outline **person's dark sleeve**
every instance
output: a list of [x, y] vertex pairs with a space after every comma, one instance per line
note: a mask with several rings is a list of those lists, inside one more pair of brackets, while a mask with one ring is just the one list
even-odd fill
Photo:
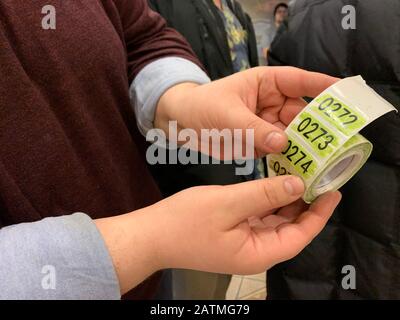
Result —
[[246, 13], [245, 14], [245, 19], [246, 17], [248, 31], [249, 37], [249, 45], [250, 57], [251, 67], [256, 67], [259, 65], [258, 56], [257, 43], [256, 36], [252, 20], [250, 16]]
[[268, 51], [267, 60], [269, 66], [285, 66], [290, 65], [290, 55], [292, 55], [294, 51], [294, 44], [291, 39], [288, 29], [287, 23], [283, 23], [279, 28], [272, 42]]
[[148, 2], [150, 9], [154, 10], [155, 11], [159, 12], [159, 8], [158, 1], [154, 0], [148, 0]]
[[124, 32], [125, 41], [127, 47], [129, 80], [131, 82], [144, 67], [155, 60], [171, 56], [183, 58], [193, 62], [202, 67], [186, 40], [176, 31], [167, 27], [164, 19], [158, 14], [150, 9], [146, 0], [114, 0], [119, 10]]

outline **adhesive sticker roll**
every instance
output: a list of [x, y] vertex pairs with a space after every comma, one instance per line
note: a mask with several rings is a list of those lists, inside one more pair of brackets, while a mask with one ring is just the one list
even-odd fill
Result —
[[296, 175], [302, 178], [305, 184], [306, 190], [303, 198], [305, 202], [310, 203], [319, 196], [329, 191], [337, 190], [347, 182], [354, 174], [362, 168], [372, 152], [373, 144], [359, 134], [359, 131], [381, 116], [391, 111], [397, 111], [392, 105], [381, 97], [365, 83], [361, 76], [357, 76], [341, 80], [320, 94], [299, 113], [287, 128], [286, 132], [288, 136], [288, 146], [282, 153], [268, 155], [267, 160], [269, 177], [288, 174]]

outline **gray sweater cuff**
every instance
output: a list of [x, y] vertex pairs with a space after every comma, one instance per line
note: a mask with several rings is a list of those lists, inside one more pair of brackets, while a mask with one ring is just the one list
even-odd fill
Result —
[[200, 84], [210, 83], [210, 79], [197, 65], [188, 60], [177, 57], [166, 57], [153, 62], [144, 67], [134, 80], [130, 88], [130, 92], [131, 100], [135, 113], [139, 130], [145, 136], [148, 131], [153, 128], [156, 110], [158, 102], [162, 95], [170, 88], [178, 84], [186, 82], [192, 82]]
[[68, 216], [47, 218], [38, 222], [18, 224], [0, 229], [0, 299], [120, 299], [120, 292], [119, 285], [112, 261], [102, 237], [94, 223], [87, 215], [79, 213]]

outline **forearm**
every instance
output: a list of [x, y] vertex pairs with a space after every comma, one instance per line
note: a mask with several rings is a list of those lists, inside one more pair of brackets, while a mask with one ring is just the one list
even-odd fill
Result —
[[163, 264], [158, 252], [161, 247], [158, 243], [159, 235], [156, 214], [157, 206], [152, 206], [147, 208], [123, 215], [96, 220], [92, 220], [84, 214], [76, 214], [68, 216], [49, 218], [33, 223], [25, 223], [4, 228], [0, 230], [0, 299], [119, 299], [121, 295], [134, 288], [153, 273], [163, 268]]
[[158, 254], [160, 246], [157, 241], [157, 237], [158, 233], [156, 229], [158, 224], [154, 218], [154, 206], [130, 213], [124, 215], [96, 220], [95, 223], [102, 236], [112, 258], [114, 266], [119, 282], [121, 294], [123, 294], [134, 288], [153, 273], [163, 268], [162, 262]]

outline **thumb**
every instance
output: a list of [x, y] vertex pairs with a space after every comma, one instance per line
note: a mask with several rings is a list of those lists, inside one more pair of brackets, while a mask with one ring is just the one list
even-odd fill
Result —
[[226, 115], [225, 120], [229, 122], [224, 125], [229, 128], [240, 129], [244, 130], [249, 129], [254, 129], [254, 140], [255, 148], [265, 154], [268, 153], [279, 153], [287, 146], [287, 134], [281, 129], [257, 116], [247, 108], [242, 108], [244, 109], [232, 111]]
[[223, 187], [221, 192], [225, 193], [219, 197], [223, 206], [222, 212], [230, 212], [229, 217], [224, 216], [224, 220], [228, 227], [232, 227], [242, 222], [248, 218], [254, 216], [265, 216], [271, 211], [278, 208], [283, 207], [295, 201], [301, 197], [304, 191], [304, 184], [301, 178], [294, 176], [278, 176], [273, 178], [261, 179]]

